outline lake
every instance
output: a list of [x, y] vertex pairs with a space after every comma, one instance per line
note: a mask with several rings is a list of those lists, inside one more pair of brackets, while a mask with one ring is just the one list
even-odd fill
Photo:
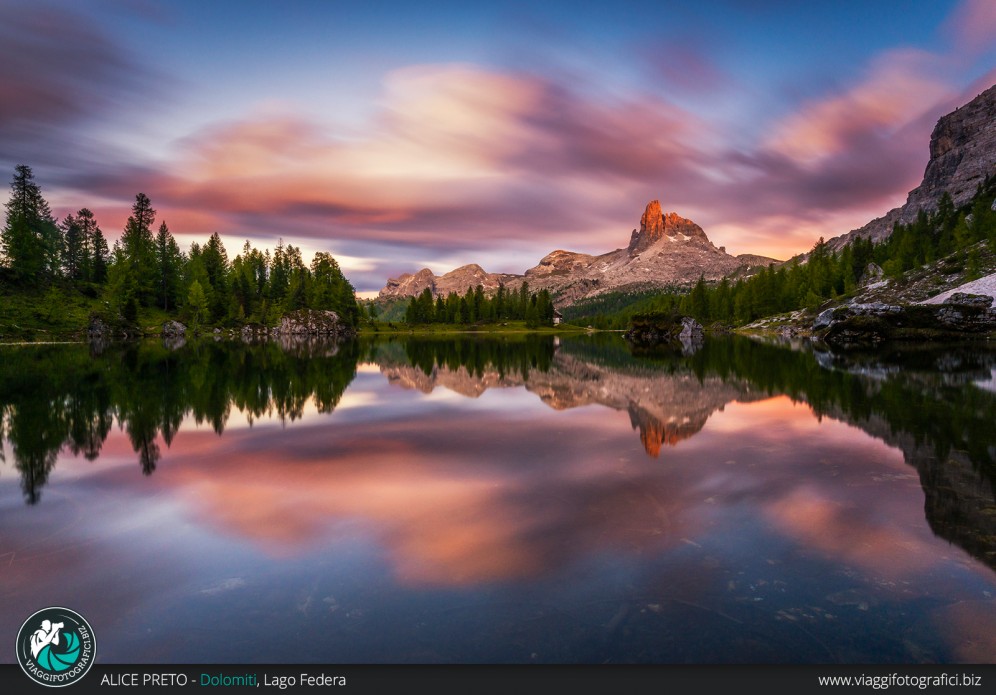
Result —
[[655, 351], [634, 356], [618, 335], [587, 336], [507, 336], [252, 345], [207, 341], [166, 348], [161, 344], [0, 346], [0, 592], [0, 634], [13, 635], [27, 615], [46, 606], [68, 606], [86, 617], [98, 635], [100, 660], [109, 663], [992, 663], [996, 657], [996, 352], [966, 346], [840, 355], [734, 337], [708, 340], [698, 351]]

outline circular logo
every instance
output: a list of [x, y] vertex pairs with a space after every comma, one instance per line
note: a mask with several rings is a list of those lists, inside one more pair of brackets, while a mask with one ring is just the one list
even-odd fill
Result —
[[25, 621], [18, 632], [16, 646], [16, 657], [24, 672], [33, 680], [45, 686], [60, 687], [72, 684], [81, 679], [90, 669], [94, 660], [96, 643], [92, 628], [83, 617], [74, 611], [61, 607], [50, 607], [36, 612]]

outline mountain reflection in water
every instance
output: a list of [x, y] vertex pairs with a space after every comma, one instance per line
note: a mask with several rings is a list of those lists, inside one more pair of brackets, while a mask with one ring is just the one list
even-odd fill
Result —
[[[157, 344], [110, 345], [94, 355], [84, 346], [0, 347], [0, 424], [6, 458], [0, 470], [16, 470], [22, 496], [35, 513], [29, 527], [10, 503], [14, 485], [0, 486], [0, 555], [16, 558], [6, 570], [10, 595], [25, 598], [46, 590], [43, 554], [61, 524], [44, 510], [78, 499], [101, 507], [101, 519], [74, 531], [77, 540], [98, 548], [107, 537], [146, 559], [149, 590], [191, 586], [185, 600], [220, 602], [223, 616], [239, 608], [242, 587], [268, 592], [255, 611], [371, 622], [370, 633], [349, 632], [342, 659], [365, 661], [528, 661], [516, 648], [544, 630], [573, 635], [543, 661], [825, 661], [992, 660], [996, 619], [991, 593], [996, 583], [996, 437], [991, 433], [996, 355], [976, 348], [839, 356], [733, 338], [711, 340], [690, 356], [666, 351], [634, 356], [616, 335], [557, 338], [539, 336], [384, 340], [286, 345], [198, 342], [167, 349]], [[464, 616], [456, 628], [450, 603], [437, 610], [445, 641], [411, 652], [413, 635], [399, 629], [393, 644], [383, 633], [395, 620], [360, 602], [356, 578], [321, 588], [347, 569], [379, 588], [378, 602], [420, 624], [441, 591], [502, 592], [501, 616]], [[74, 555], [80, 593], [107, 585], [106, 571]], [[347, 567], [317, 559], [332, 547], [364, 548]], [[971, 554], [975, 561], [953, 556], [920, 530], [924, 516], [934, 534]], [[700, 644], [678, 642], [674, 620], [703, 630]], [[327, 659], [324, 652], [289, 657], [274, 646], [263, 652], [271, 660]], [[238, 653], [213, 645], [210, 659], [239, 661]], [[117, 652], [118, 661], [141, 660], [141, 644]], [[99, 459], [119, 462], [129, 456], [139, 466], [96, 468]], [[802, 625], [815, 639], [790, 640], [791, 625]], [[168, 653], [187, 660], [197, 637]], [[137, 522], [149, 534], [129, 542], [127, 528]], [[923, 510], [911, 507], [913, 488], [924, 495]], [[603, 603], [577, 610], [591, 593]], [[159, 560], [143, 555], [170, 546]], [[479, 642], [460, 630], [482, 630]], [[248, 569], [232, 577], [232, 562]]]
[[915, 347], [867, 354], [800, 351], [743, 339], [712, 340], [691, 356], [666, 348], [634, 357], [618, 340], [593, 338], [563, 341], [548, 339], [518, 345], [515, 349], [541, 354], [533, 359], [534, 367], [512, 372], [488, 362], [470, 365], [452, 355], [452, 342], [408, 341], [404, 355], [393, 345], [383, 345], [375, 352], [378, 365], [391, 383], [429, 393], [439, 387], [474, 398], [489, 388], [525, 388], [556, 410], [596, 404], [627, 412], [648, 455], [659, 458], [663, 444], [673, 446], [699, 432], [713, 413], [733, 402], [752, 402], [783, 394], [808, 404], [818, 418], [826, 416], [850, 423], [903, 452], [906, 461], [917, 469], [926, 498], [925, 515], [933, 530], [996, 569], [996, 437], [992, 419], [996, 409], [996, 353], [972, 346], [935, 348]]

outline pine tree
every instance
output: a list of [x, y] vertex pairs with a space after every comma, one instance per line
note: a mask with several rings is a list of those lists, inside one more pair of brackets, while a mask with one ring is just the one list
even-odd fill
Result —
[[952, 232], [954, 238], [955, 248], [959, 251], [961, 256], [964, 257], [967, 249], [974, 240], [974, 234], [966, 219], [966, 215], [963, 213], [958, 215]]
[[536, 301], [537, 307], [538, 320], [541, 325], [552, 326], [554, 317], [554, 308], [551, 296], [548, 290], [544, 289], [538, 293]]
[[524, 282], [520, 287], [515, 314], [511, 318], [522, 320], [526, 318], [525, 314], [529, 303], [529, 291], [528, 282]]
[[431, 323], [435, 320], [434, 309], [434, 304], [430, 288], [425, 288], [419, 296], [417, 300], [417, 315], [419, 323]]
[[210, 294], [205, 287], [205, 294], [209, 296], [209, 309], [212, 320], [216, 322], [223, 320], [228, 312], [230, 303], [229, 299], [228, 282], [229, 263], [224, 245], [217, 233], [213, 233], [206, 244], [201, 248], [201, 259], [210, 289]]
[[155, 257], [158, 280], [158, 305], [167, 311], [176, 308], [179, 290], [182, 259], [182, 255], [164, 220], [160, 226], [156, 237], [155, 250]]
[[289, 244], [284, 251], [285, 264], [288, 274], [287, 290], [283, 302], [284, 311], [291, 311], [307, 307], [308, 289], [310, 278], [307, 267], [304, 265], [300, 249]]
[[124, 261], [128, 266], [128, 273], [123, 275], [132, 286], [128, 289], [142, 305], [149, 306], [155, 303], [157, 292], [156, 251], [152, 228], [155, 219], [156, 211], [152, 208], [150, 199], [143, 193], [138, 193], [132, 209], [132, 214], [128, 219], [120, 242]]
[[269, 290], [270, 288], [269, 297], [274, 303], [281, 302], [284, 298], [287, 292], [290, 273], [285, 252], [283, 240], [279, 239], [270, 264]]
[[134, 276], [135, 270], [126, 255], [122, 244], [119, 240], [115, 242], [107, 272], [106, 294], [110, 302], [121, 314], [129, 304], [134, 304], [137, 308], [137, 302], [135, 298], [138, 284]]
[[536, 301], [536, 297], [534, 294], [527, 303], [525, 314], [525, 326], [528, 328], [535, 328], [539, 326], [540, 319]]
[[82, 278], [85, 282], [101, 284], [107, 282], [108, 267], [110, 255], [107, 243], [93, 213], [88, 208], [82, 208], [77, 212], [76, 219], [83, 240], [82, 245]]
[[704, 322], [709, 319], [709, 304], [706, 284], [704, 278], [704, 274], [700, 274], [700, 277], [689, 295], [689, 309], [688, 313], [698, 320]]
[[70, 283], [76, 283], [83, 279], [85, 264], [85, 237], [77, 218], [70, 214], [64, 218], [61, 224], [63, 239], [62, 269], [65, 277]]
[[188, 252], [184, 276], [184, 284], [186, 289], [185, 308], [187, 315], [190, 315], [189, 301], [191, 288], [195, 282], [199, 285], [198, 294], [203, 295], [205, 302], [205, 314], [203, 320], [207, 322], [210, 318], [210, 309], [215, 299], [205, 267], [203, 251], [204, 247], [193, 241]]
[[345, 277], [334, 257], [326, 252], [317, 252], [311, 264], [311, 270], [307, 306], [314, 309], [335, 311], [343, 321], [355, 325], [360, 313], [355, 297], [355, 290]]
[[0, 233], [0, 250], [15, 281], [25, 284], [50, 281], [58, 271], [61, 235], [49, 207], [36, 183], [30, 167], [18, 164], [11, 185], [11, 197], [6, 206], [6, 225]]

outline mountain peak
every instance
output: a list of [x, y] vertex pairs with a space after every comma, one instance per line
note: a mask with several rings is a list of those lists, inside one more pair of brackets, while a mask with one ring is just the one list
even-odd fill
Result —
[[664, 222], [662, 210], [659, 200], [655, 199], [648, 203], [642, 216], [640, 222], [640, 235], [649, 235], [654, 238], [660, 238], [664, 233]]
[[405, 273], [397, 278], [389, 278], [386, 286], [380, 291], [379, 296], [383, 298], [396, 297], [417, 296], [426, 288], [434, 291], [436, 278], [430, 268], [423, 268], [415, 273]]
[[587, 297], [614, 290], [641, 290], [693, 283], [700, 277], [713, 280], [756, 266], [766, 266], [775, 259], [749, 255], [735, 257], [726, 253], [725, 248], [715, 248], [700, 226], [674, 212], [664, 212], [658, 199], [647, 204], [641, 219], [640, 229], [634, 231], [628, 248], [618, 249], [596, 256], [559, 249], [544, 256], [537, 265], [520, 275], [489, 273], [476, 264], [467, 264], [438, 277], [427, 269], [415, 274], [390, 279], [379, 295], [383, 299], [416, 296], [428, 286], [434, 296], [446, 297], [451, 291], [461, 295], [481, 284], [485, 293], [494, 293], [503, 285], [508, 291], [516, 291], [527, 281], [531, 291], [548, 290], [558, 306], [565, 306]]
[[635, 255], [646, 249], [663, 238], [668, 237], [674, 241], [682, 241], [695, 240], [709, 244], [708, 238], [702, 228], [692, 221], [682, 217], [675, 212], [663, 213], [659, 200], [650, 200], [640, 220], [640, 230], [634, 230], [628, 248], [630, 255]]

